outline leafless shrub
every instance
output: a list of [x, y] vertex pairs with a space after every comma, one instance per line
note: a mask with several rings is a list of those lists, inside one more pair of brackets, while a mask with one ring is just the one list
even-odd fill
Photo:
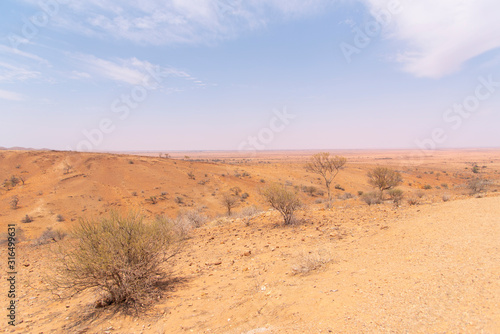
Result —
[[319, 250], [315, 252], [301, 252], [296, 258], [296, 263], [292, 265], [292, 274], [300, 274], [304, 275], [309, 273], [322, 267], [326, 264], [332, 261], [332, 258], [329, 252]]
[[38, 246], [46, 244], [52, 242], [57, 242], [64, 239], [67, 235], [68, 234], [61, 230], [53, 230], [52, 227], [47, 227], [47, 229], [43, 232], [41, 236], [33, 241], [34, 245]]
[[257, 207], [252, 205], [253, 206], [248, 206], [241, 209], [238, 213], [238, 217], [242, 218], [255, 216], [256, 215], [263, 211]]
[[205, 224], [207, 222], [208, 218], [207, 216], [203, 214], [198, 210], [194, 209], [196, 210], [190, 210], [183, 213], [179, 215], [178, 219], [186, 219], [192, 227], [193, 228], [198, 228]]

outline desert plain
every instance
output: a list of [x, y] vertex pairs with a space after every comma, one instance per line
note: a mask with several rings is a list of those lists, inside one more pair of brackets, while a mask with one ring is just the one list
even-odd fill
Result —
[[[25, 333], [424, 333], [500, 333], [500, 150], [480, 149], [425, 152], [388, 150], [384, 151], [331, 151], [346, 158], [347, 162], [332, 183], [333, 202], [329, 206], [320, 176], [305, 170], [305, 164], [316, 151], [294, 151], [258, 152], [254, 155], [236, 152], [88, 153], [53, 151], [0, 150], [0, 231], [2, 235], [1, 297], [3, 313], [7, 314], [7, 246], [5, 242], [8, 224], [16, 224], [18, 241], [16, 245], [17, 279], [17, 323], [15, 327], [7, 326], [7, 318], [2, 315], [2, 331]], [[194, 213], [203, 220], [198, 227], [190, 229], [177, 255], [163, 265], [172, 280], [165, 286], [161, 297], [139, 313], [124, 313], [114, 308], [96, 308], [97, 291], [87, 291], [62, 300], [50, 292], [47, 281], [56, 260], [54, 248], [72, 241], [71, 229], [82, 219], [98, 219], [112, 213], [137, 212], [149, 219], [162, 215], [176, 220]], [[367, 205], [362, 195], [375, 190], [367, 181], [367, 173], [375, 167], [387, 167], [401, 172], [404, 198], [398, 205], [386, 197], [380, 204]], [[286, 185], [297, 193], [304, 205], [296, 212], [294, 224], [284, 226], [280, 215], [267, 204], [261, 194], [262, 189], [274, 182]], [[224, 193], [232, 193], [240, 199], [229, 216], [220, 201]], [[62, 239], [42, 237], [47, 230], [68, 234]], [[485, 180], [480, 189], [470, 189], [470, 181]], [[7, 184], [13, 175], [19, 180], [15, 185]], [[14, 197], [19, 199], [15, 209], [11, 204]]]

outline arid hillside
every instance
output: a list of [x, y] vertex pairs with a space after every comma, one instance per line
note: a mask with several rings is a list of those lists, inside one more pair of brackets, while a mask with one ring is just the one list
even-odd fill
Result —
[[[250, 158], [228, 153], [203, 153], [165, 157], [38, 151], [0, 151], [0, 228], [4, 231], [9, 223], [16, 223], [23, 241], [18, 245], [18, 326], [10, 332], [33, 333], [344, 333], [430, 332], [500, 333], [500, 197], [498, 193], [500, 174], [500, 151], [437, 152], [424, 159], [410, 159], [411, 152], [336, 152], [347, 158], [347, 164], [332, 183], [334, 199], [332, 208], [328, 206], [321, 180], [303, 167], [312, 152], [269, 152]], [[62, 239], [39, 239], [48, 228], [67, 232], [82, 218], [98, 218], [114, 211], [125, 213], [131, 210], [138, 211], [151, 219], [158, 215], [173, 217], [191, 212], [203, 217], [203, 224], [189, 232], [179, 253], [163, 266], [172, 279], [160, 299], [143, 313], [130, 315], [94, 307], [100, 296], [90, 291], [67, 299], [59, 299], [47, 290], [58, 248], [74, 241], [70, 235]], [[386, 166], [401, 172], [404, 198], [398, 207], [388, 197], [380, 204], [368, 205], [362, 196], [374, 189], [367, 182], [367, 172], [377, 166]], [[275, 182], [282, 183], [298, 193], [305, 205], [296, 212], [296, 224], [283, 227], [280, 215], [263, 200], [259, 190]], [[230, 193], [240, 199], [231, 216], [227, 216], [221, 200], [225, 193]], [[480, 189], [470, 189], [470, 180], [486, 180]], [[7, 288], [2, 263], [2, 292]], [[18, 197], [18, 204], [13, 208], [12, 199]], [[22, 222], [28, 214], [32, 222]]]

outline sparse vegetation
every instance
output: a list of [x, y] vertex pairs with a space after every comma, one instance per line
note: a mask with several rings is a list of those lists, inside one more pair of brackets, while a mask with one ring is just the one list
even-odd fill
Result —
[[169, 248], [176, 239], [172, 225], [160, 220], [146, 223], [141, 216], [134, 214], [123, 216], [113, 214], [99, 221], [81, 220], [72, 233], [77, 243], [60, 253], [60, 261], [56, 271], [56, 277], [52, 282], [56, 291], [61, 292], [77, 293], [91, 289], [96, 289], [105, 295], [104, 300], [98, 302], [97, 306], [105, 306], [113, 304], [139, 307], [149, 304], [153, 299], [162, 293], [157, 284], [165, 278], [165, 274], [159, 266], [166, 260], [174, 255], [168, 253]]
[[313, 155], [310, 160], [306, 165], [306, 170], [313, 173], [320, 175], [323, 179], [327, 192], [329, 202], [332, 199], [331, 194], [330, 186], [333, 180], [337, 175], [341, 169], [345, 166], [347, 160], [343, 157], [339, 156], [331, 157], [330, 153], [324, 152]]
[[296, 193], [287, 189], [284, 185], [278, 184], [274, 184], [262, 190], [262, 194], [266, 201], [283, 216], [285, 226], [292, 223], [294, 219], [294, 212], [302, 206], [302, 204], [299, 198]]
[[380, 196], [383, 197], [383, 191], [391, 189], [399, 185], [403, 182], [402, 177], [400, 173], [389, 168], [383, 167], [378, 167], [367, 173], [368, 179], [368, 183], [374, 187], [380, 189]]
[[56, 217], [56, 221], [59, 222], [64, 222], [65, 220], [65, 218], [60, 214], [59, 213]]
[[341, 200], [345, 200], [350, 199], [354, 197], [351, 193], [347, 192], [344, 193], [338, 197]]
[[382, 200], [380, 194], [375, 192], [370, 192], [363, 194], [361, 198], [366, 204], [370, 205], [374, 205], [382, 203]]
[[224, 193], [222, 196], [221, 200], [221, 204], [225, 207], [227, 215], [230, 216], [231, 216], [231, 210], [237, 206], [238, 206], [239, 202], [239, 198], [235, 195], [231, 193]]
[[474, 195], [481, 192], [485, 190], [487, 186], [490, 182], [488, 180], [480, 178], [475, 178], [477, 179], [472, 179], [467, 182], [466, 187], [470, 192], [473, 196]]
[[21, 221], [21, 223], [29, 223], [33, 222], [33, 218], [28, 215], [26, 215]]
[[154, 205], [158, 203], [158, 198], [155, 196], [151, 196], [147, 199], [145, 200]]
[[57, 242], [64, 239], [67, 235], [68, 234], [61, 230], [53, 230], [52, 227], [47, 227], [47, 229], [43, 232], [41, 236], [33, 241], [34, 245], [38, 246], [46, 244], [52, 242]]
[[9, 180], [12, 187], [16, 187], [21, 181], [17, 176], [13, 175], [12, 175]]
[[17, 196], [13, 196], [10, 201], [10, 205], [12, 210], [14, 210], [18, 209], [19, 199], [20, 198], [16, 195]]
[[64, 172], [64, 174], [69, 174], [73, 168], [72, 164], [71, 166], [66, 160], [64, 163], [64, 168], [63, 166]]
[[332, 261], [331, 255], [327, 252], [323, 251], [318, 251], [314, 252], [304, 252], [300, 253], [296, 258], [296, 263], [291, 267], [293, 274], [302, 274], [304, 275], [309, 273], [322, 267], [326, 264]]
[[389, 197], [393, 202], [396, 207], [398, 207], [401, 203], [404, 197], [404, 192], [400, 189], [390, 189], [388, 192]]
[[419, 198], [416, 196], [412, 196], [408, 198], [407, 201], [410, 206], [416, 205], [420, 204]]
[[189, 179], [195, 180], [196, 179], [194, 173], [191, 171], [187, 173]]
[[428, 190], [432, 189], [432, 186], [428, 184], [424, 185], [423, 188], [424, 190]]

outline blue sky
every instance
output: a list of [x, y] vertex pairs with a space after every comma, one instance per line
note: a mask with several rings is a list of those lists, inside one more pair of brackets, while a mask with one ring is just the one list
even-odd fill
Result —
[[0, 2], [0, 125], [0, 146], [102, 151], [107, 150], [231, 150], [413, 148], [429, 149], [500, 146], [498, 127], [500, 123], [500, 3], [493, 0], [357, 0], [232, 0], [208, 0], [132, 1], [90, 0], [78, 5], [64, 0], [8, 0]]

